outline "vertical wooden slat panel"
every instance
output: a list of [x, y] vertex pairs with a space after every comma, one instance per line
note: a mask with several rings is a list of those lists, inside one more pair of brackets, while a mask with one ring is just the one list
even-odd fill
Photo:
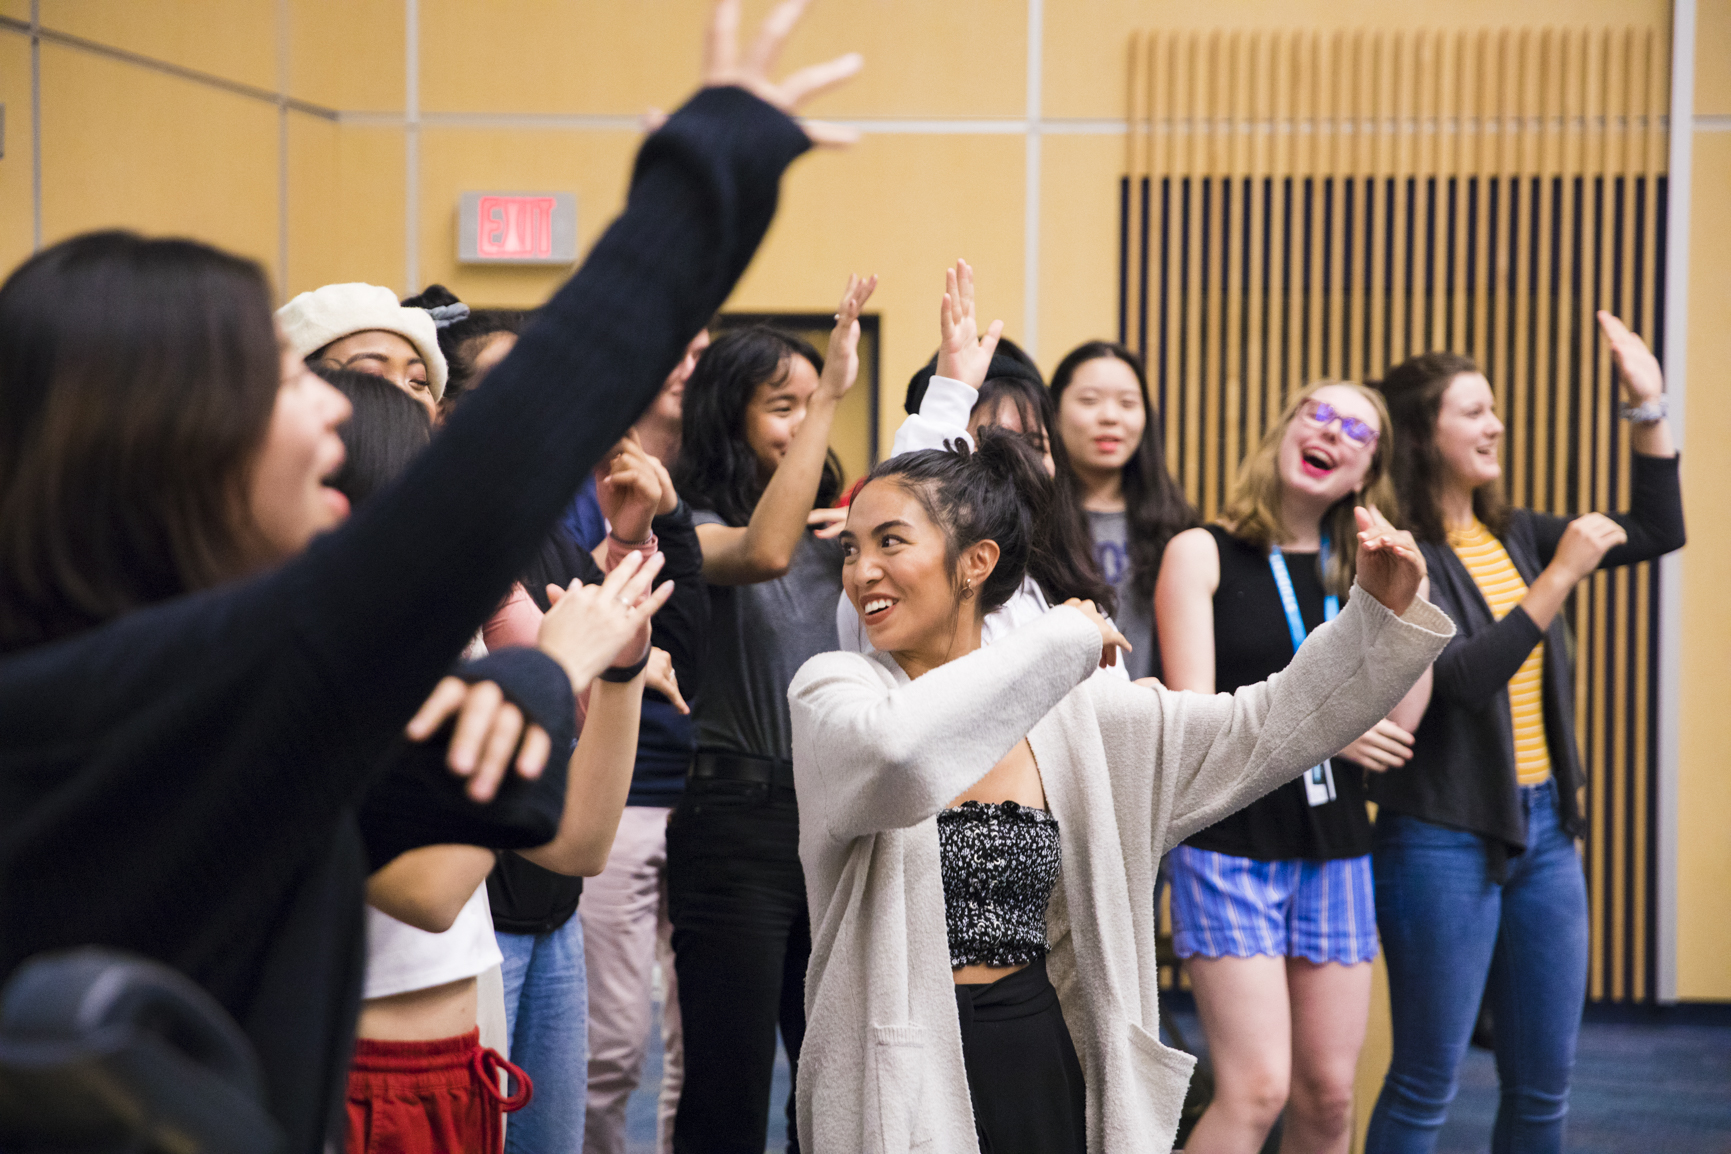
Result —
[[[1562, 514], [1627, 505], [1630, 475], [1628, 439], [1615, 413], [1618, 390], [1593, 314], [1610, 308], [1659, 347], [1661, 335], [1665, 60], [1654, 28], [1491, 28], [1406, 31], [1367, 29], [1147, 32], [1132, 43], [1119, 257], [1120, 330], [1146, 351], [1176, 476], [1206, 515], [1216, 514], [1237, 468], [1296, 387], [1323, 376], [1373, 380], [1406, 355], [1443, 347], [1474, 355], [1491, 379], [1506, 427], [1504, 491], [1513, 503]], [[1566, 610], [1574, 633], [1576, 737], [1589, 771], [1587, 869], [1593, 942], [1588, 985], [1594, 999], [1652, 998], [1654, 590], [1650, 565], [1585, 581]]]

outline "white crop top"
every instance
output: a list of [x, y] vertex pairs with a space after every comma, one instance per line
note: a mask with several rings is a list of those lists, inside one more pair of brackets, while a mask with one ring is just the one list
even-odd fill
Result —
[[480, 974], [503, 960], [495, 936], [484, 882], [475, 890], [448, 931], [436, 934], [417, 929], [370, 906], [366, 907], [368, 955], [363, 997], [370, 999], [423, 990]]

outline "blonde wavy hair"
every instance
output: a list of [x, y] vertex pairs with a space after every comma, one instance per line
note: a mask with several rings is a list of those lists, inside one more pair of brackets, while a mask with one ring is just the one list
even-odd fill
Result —
[[1323, 574], [1324, 587], [1339, 597], [1346, 597], [1356, 572], [1357, 530], [1353, 508], [1361, 504], [1377, 509], [1392, 521], [1399, 523], [1398, 501], [1386, 466], [1392, 435], [1389, 413], [1380, 392], [1356, 382], [1324, 379], [1300, 389], [1266, 433], [1257, 448], [1241, 464], [1229, 499], [1221, 512], [1220, 522], [1235, 536], [1265, 550], [1290, 539], [1280, 515], [1282, 488], [1278, 465], [1279, 446], [1302, 406], [1324, 387], [1339, 386], [1352, 389], [1369, 402], [1375, 410], [1379, 433], [1362, 486], [1336, 503], [1324, 516], [1322, 526], [1333, 542], [1329, 570]]

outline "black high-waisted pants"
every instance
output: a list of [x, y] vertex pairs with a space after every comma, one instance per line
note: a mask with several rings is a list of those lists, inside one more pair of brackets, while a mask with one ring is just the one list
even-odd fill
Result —
[[982, 1154], [1084, 1154], [1086, 1146], [1084, 1074], [1043, 959], [993, 983], [955, 986], [965, 1066]]

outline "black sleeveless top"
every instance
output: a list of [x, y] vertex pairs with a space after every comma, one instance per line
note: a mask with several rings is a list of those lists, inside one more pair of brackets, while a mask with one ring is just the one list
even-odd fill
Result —
[[1045, 914], [1059, 871], [1059, 833], [1057, 820], [1044, 810], [1025, 807], [1014, 801], [987, 803], [968, 801], [937, 814], [948, 941], [952, 968], [973, 964], [997, 966], [1025, 965], [1042, 959], [1047, 951]]
[[[1327, 860], [1357, 857], [1371, 852], [1371, 828], [1365, 808], [1364, 769], [1337, 757], [1333, 761], [1336, 800], [1315, 807], [1309, 805], [1303, 780], [1294, 780], [1189, 838], [1184, 844], [1205, 850], [1266, 861], [1293, 859]], [[1209, 525], [1220, 553], [1220, 583], [1214, 598], [1215, 690], [1227, 693], [1258, 682], [1285, 668], [1294, 656], [1290, 630], [1265, 551], [1231, 536], [1222, 526]], [[1323, 623], [1325, 594], [1316, 553], [1285, 552], [1287, 566], [1302, 619], [1308, 631]]]

